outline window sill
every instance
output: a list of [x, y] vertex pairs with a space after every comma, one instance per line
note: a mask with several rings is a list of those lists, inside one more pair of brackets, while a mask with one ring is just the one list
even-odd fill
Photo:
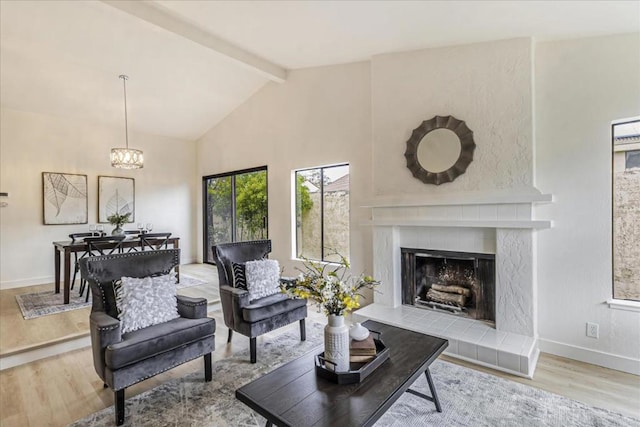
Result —
[[640, 312], [640, 301], [634, 301], [615, 299], [608, 299], [607, 303], [611, 309], [625, 310], [627, 311]]

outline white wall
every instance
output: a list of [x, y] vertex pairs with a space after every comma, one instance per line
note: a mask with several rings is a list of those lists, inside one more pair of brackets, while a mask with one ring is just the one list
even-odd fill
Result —
[[[266, 165], [268, 170], [269, 237], [272, 241], [273, 251], [270, 258], [277, 259], [285, 268], [285, 274], [296, 274], [291, 256], [292, 237], [291, 232], [291, 173], [296, 169], [347, 162], [350, 166], [350, 232], [351, 262], [355, 273], [371, 269], [371, 230], [359, 225], [368, 218], [369, 210], [360, 208], [371, 193], [371, 126], [370, 103], [370, 68], [368, 62], [291, 71], [284, 84], [270, 83], [203, 137], [198, 143], [198, 169], [201, 176]], [[202, 260], [202, 248], [198, 255]]]
[[[637, 373], [640, 356], [640, 313], [610, 309], [604, 302], [611, 297], [610, 149], [609, 121], [640, 114], [640, 42], [638, 34], [535, 44], [527, 38], [376, 56], [371, 62], [293, 71], [285, 84], [269, 84], [199, 141], [198, 168], [200, 176], [267, 164], [269, 168], [269, 192], [270, 236], [274, 243], [274, 256], [290, 268], [291, 223], [290, 206], [290, 174], [293, 169], [348, 161], [351, 165], [351, 254], [355, 268], [369, 267], [372, 259], [370, 229], [358, 225], [370, 215], [367, 209], [357, 208], [370, 197], [395, 195], [436, 196], [457, 192], [463, 194], [507, 190], [538, 191], [555, 195], [553, 203], [536, 208], [535, 218], [553, 220], [553, 229], [536, 231], [538, 264], [534, 273], [538, 282], [539, 333], [541, 350]], [[475, 157], [466, 173], [450, 184], [429, 187], [411, 176], [403, 156], [411, 130], [434, 115], [450, 115], [465, 121], [473, 131], [477, 146]], [[593, 321], [600, 324], [600, 340], [585, 337], [585, 322]]]
[[[0, 191], [9, 193], [8, 206], [0, 209], [0, 288], [53, 282], [54, 269], [52, 241], [68, 240], [68, 233], [88, 231], [88, 224], [64, 225], [43, 225], [42, 172], [56, 172], [86, 174], [88, 182], [88, 223], [97, 223], [97, 175], [131, 177], [135, 179], [135, 221], [154, 222], [154, 231], [170, 231], [181, 238], [182, 263], [194, 262], [195, 256], [194, 247], [196, 231], [195, 199], [199, 194], [196, 179], [195, 143], [145, 134], [129, 133], [130, 146], [144, 150], [145, 165], [143, 169], [130, 171], [111, 168], [109, 160], [110, 148], [124, 145], [124, 130], [56, 117], [7, 109], [2, 109], [0, 114]], [[106, 223], [105, 228], [109, 232], [113, 227]], [[129, 224], [126, 228], [135, 229], [135, 224]]]
[[[596, 363], [617, 359], [617, 363], [635, 366], [636, 372], [640, 372], [640, 313], [611, 309], [604, 302], [612, 296], [611, 183], [611, 121], [640, 115], [640, 33], [578, 40], [540, 43], [536, 50], [536, 80], [537, 184], [542, 191], [555, 194], [555, 203], [538, 207], [536, 214], [554, 219], [554, 228], [548, 232], [540, 232], [538, 238], [538, 270], [541, 349]], [[596, 340], [585, 336], [586, 321], [600, 324], [600, 338]]]

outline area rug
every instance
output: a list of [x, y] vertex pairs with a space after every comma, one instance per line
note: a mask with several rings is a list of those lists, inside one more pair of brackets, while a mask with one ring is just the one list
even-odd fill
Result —
[[[43, 316], [65, 312], [91, 306], [91, 297], [87, 303], [85, 300], [86, 296], [79, 296], [77, 286], [70, 294], [70, 304], [63, 304], [63, 292], [56, 294], [53, 290], [24, 294], [20, 295], [16, 295], [16, 300], [21, 310], [24, 319], [27, 320], [37, 318]], [[180, 274], [180, 281], [177, 285], [177, 289], [181, 289], [206, 284], [207, 282], [185, 274]]]
[[[443, 361], [438, 360], [430, 367], [444, 412], [438, 413], [432, 403], [406, 392], [374, 425], [383, 427], [426, 426], [581, 426], [619, 427], [640, 425], [640, 421], [609, 411], [592, 407], [560, 396]], [[248, 351], [241, 351], [229, 358], [213, 362], [213, 382], [205, 383], [202, 371], [171, 381], [139, 395], [126, 399], [126, 411], [125, 426], [147, 427], [164, 426], [223, 427], [227, 426], [260, 427], [266, 425], [264, 419], [235, 398], [236, 389], [288, 361], [303, 355], [321, 343], [323, 326], [315, 322], [307, 322], [307, 342], [300, 342], [297, 328], [258, 344], [258, 363], [250, 365]], [[114, 410], [113, 406], [74, 422], [71, 427], [93, 427], [112, 426], [114, 422]], [[426, 379], [422, 375], [411, 387], [429, 395]]]

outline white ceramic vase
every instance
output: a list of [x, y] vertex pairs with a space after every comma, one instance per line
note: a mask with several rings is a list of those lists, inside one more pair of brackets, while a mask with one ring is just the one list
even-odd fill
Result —
[[354, 323], [349, 330], [350, 338], [357, 341], [362, 341], [368, 338], [368, 337], [370, 333], [368, 329], [361, 325], [361, 323]]
[[327, 369], [331, 370], [335, 369], [335, 372], [345, 372], [349, 370], [349, 345], [350, 341], [349, 332], [349, 328], [345, 323], [344, 316], [336, 315], [331, 314], [328, 318], [328, 323], [325, 327], [324, 332], [324, 355], [325, 359], [333, 363], [326, 364]]

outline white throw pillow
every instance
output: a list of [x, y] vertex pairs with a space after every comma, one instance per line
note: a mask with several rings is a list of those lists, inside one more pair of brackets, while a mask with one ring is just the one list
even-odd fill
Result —
[[250, 301], [272, 295], [280, 292], [279, 286], [280, 270], [278, 261], [266, 259], [265, 260], [249, 261], [245, 263], [245, 272], [248, 292]]
[[162, 276], [139, 278], [122, 277], [119, 284], [115, 286], [116, 305], [118, 309], [122, 333], [130, 332], [161, 323], [180, 317], [177, 310], [176, 287], [175, 273]]

